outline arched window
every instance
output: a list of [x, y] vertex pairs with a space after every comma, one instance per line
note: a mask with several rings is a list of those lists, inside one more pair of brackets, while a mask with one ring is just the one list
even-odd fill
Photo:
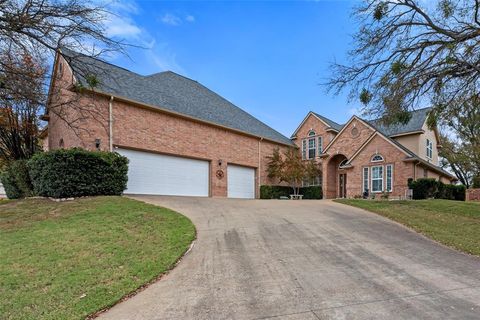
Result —
[[345, 160], [341, 161], [340, 165], [339, 163], [339, 168], [341, 168], [347, 164], [348, 160], [349, 159], [343, 159]]
[[308, 134], [308, 136], [311, 136], [309, 137], [314, 136], [316, 135], [315, 131], [311, 130]]
[[371, 162], [379, 162], [384, 161], [384, 160], [383, 156], [382, 156], [378, 154], [377, 154], [373, 156], [371, 160]]

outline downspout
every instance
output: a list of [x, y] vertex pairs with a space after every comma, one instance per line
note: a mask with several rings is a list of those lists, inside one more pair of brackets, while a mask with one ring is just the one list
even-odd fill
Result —
[[113, 103], [114, 97], [112, 96], [110, 97], [109, 106], [109, 148], [110, 152], [113, 152]]
[[414, 165], [414, 181], [418, 180], [417, 179], [417, 165], [421, 162], [417, 161]]
[[[261, 182], [261, 142], [263, 141], [263, 137], [261, 137], [259, 141], [258, 150], [258, 183], [257, 181], [258, 187], [258, 192], [260, 192]], [[260, 196], [259, 193], [258, 196]]]

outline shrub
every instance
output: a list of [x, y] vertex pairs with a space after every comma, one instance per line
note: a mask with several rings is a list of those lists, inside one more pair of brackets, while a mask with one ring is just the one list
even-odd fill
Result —
[[472, 188], [480, 188], [480, 174], [479, 176], [475, 176], [472, 181]]
[[260, 188], [260, 198], [263, 199], [278, 199], [283, 196], [288, 197], [291, 193], [292, 195], [292, 188], [285, 186], [280, 186], [262, 185]]
[[17, 160], [12, 162], [1, 175], [1, 180], [5, 190], [6, 194], [9, 199], [16, 199], [21, 198], [28, 197], [33, 195], [33, 188], [29, 174], [26, 160]]
[[433, 198], [438, 192], [438, 184], [436, 179], [432, 178], [422, 178], [411, 182], [410, 184], [410, 188], [413, 189], [413, 199], [422, 199]]
[[464, 201], [465, 197], [466, 189], [464, 185], [457, 185], [445, 184], [432, 178], [422, 178], [414, 181], [409, 182], [409, 186], [413, 191], [413, 199], [423, 199], [432, 198], [453, 200]]
[[312, 186], [308, 187], [304, 187], [300, 189], [300, 194], [303, 194], [303, 198], [306, 199], [322, 199], [323, 196], [322, 191], [322, 187], [320, 186]]
[[128, 159], [116, 153], [95, 151], [88, 151], [77, 148], [71, 149], [61, 149], [37, 154], [29, 161], [28, 165], [35, 192], [41, 196], [47, 196], [57, 198], [104, 195], [119, 195], [125, 190], [127, 181], [128, 165]]
[[[289, 197], [293, 192], [291, 187], [285, 186], [280, 186], [262, 185], [260, 188], [260, 199], [278, 199], [283, 196], [284, 197]], [[304, 187], [300, 188], [300, 194], [302, 194], [304, 199], [322, 199], [322, 190], [321, 186], [311, 186], [309, 187]]]
[[463, 185], [454, 185], [454, 200], [461, 201], [465, 201], [466, 197], [466, 187]]

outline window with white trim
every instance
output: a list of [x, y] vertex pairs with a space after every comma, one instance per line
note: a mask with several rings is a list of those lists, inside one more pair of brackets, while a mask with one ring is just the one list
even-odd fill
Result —
[[433, 143], [430, 139], [426, 139], [426, 155], [428, 159], [432, 159], [433, 155]]
[[371, 159], [371, 162], [379, 162], [384, 161], [384, 160], [383, 156], [382, 156], [378, 154], [374, 155]]
[[[316, 155], [316, 138], [314, 137], [308, 139], [308, 159], [314, 159]], [[314, 131], [313, 134], [315, 134]], [[310, 133], [309, 135], [311, 135]]]
[[321, 155], [323, 151], [323, 139], [320, 135], [318, 138], [318, 155]]
[[363, 187], [362, 191], [365, 192], [369, 191], [369, 167], [364, 167], [363, 170]]
[[387, 192], [391, 192], [393, 189], [393, 165], [389, 164], [390, 165], [386, 165], [386, 190]]
[[371, 191], [374, 192], [382, 192], [383, 190], [383, 166], [373, 166], [371, 169]]
[[304, 160], [306, 159], [307, 141], [308, 140], [304, 139], [302, 141], [302, 159]]
[[309, 178], [305, 178], [302, 182], [302, 187], [316, 186], [320, 186], [322, 183], [322, 176], [314, 176], [316, 177]]

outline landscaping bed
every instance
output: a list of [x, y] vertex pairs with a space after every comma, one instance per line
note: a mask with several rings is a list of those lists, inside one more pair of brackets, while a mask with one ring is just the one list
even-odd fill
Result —
[[173, 211], [130, 199], [116, 196], [81, 198], [73, 201], [57, 202], [41, 198], [0, 202], [0, 313], [3, 319], [82, 319], [97, 311], [114, 304], [123, 297], [173, 267], [195, 238], [195, 228], [189, 219]]
[[403, 224], [439, 242], [470, 254], [480, 255], [480, 203], [445, 200], [436, 199], [432, 200], [398, 201], [385, 201], [342, 199], [338, 199], [334, 201], [341, 203], [364, 209], [381, 215]]

